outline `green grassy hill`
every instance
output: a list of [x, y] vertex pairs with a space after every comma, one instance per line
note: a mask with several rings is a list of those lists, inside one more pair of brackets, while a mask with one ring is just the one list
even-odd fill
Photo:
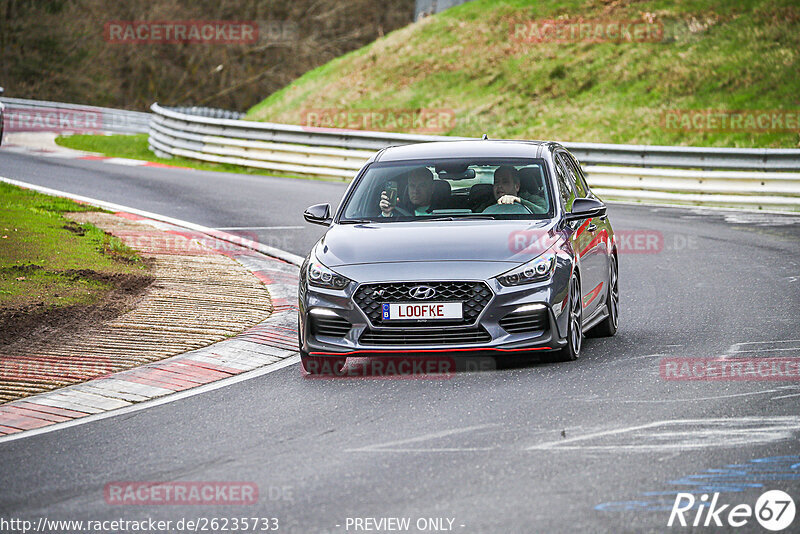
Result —
[[[670, 110], [800, 110], [800, 7], [795, 0], [681, 0], [674, 2], [654, 0], [566, 0], [542, 2], [476, 0], [391, 33], [370, 44], [311, 71], [249, 110], [248, 119], [303, 124], [306, 110], [452, 110], [456, 119], [439, 134], [477, 136], [485, 132], [494, 138], [554, 139], [564, 141], [746, 147], [800, 147], [799, 132], [737, 133], [686, 131], [665, 128], [663, 113]], [[519, 26], [556, 18], [591, 21], [648, 20], [663, 28], [663, 37], [656, 42], [529, 42], [513, 37]], [[414, 131], [408, 128], [385, 128], [397, 131]]]

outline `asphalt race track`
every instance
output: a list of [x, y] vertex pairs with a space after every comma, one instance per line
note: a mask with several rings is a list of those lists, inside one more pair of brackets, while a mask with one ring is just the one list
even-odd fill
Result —
[[[608, 212], [616, 231], [628, 240], [620, 257], [621, 325], [616, 338], [586, 340], [581, 359], [571, 363], [537, 363], [456, 374], [446, 379], [304, 379], [296, 365], [237, 384], [145, 410], [0, 444], [0, 516], [78, 520], [276, 517], [282, 532], [356, 532], [352, 518], [444, 518], [454, 532], [665, 532], [676, 492], [719, 493], [719, 504], [753, 504], [765, 490], [780, 489], [800, 499], [800, 380], [666, 381], [660, 369], [666, 358], [800, 358], [800, 217], [711, 210], [640, 207], [612, 204]], [[116, 166], [100, 162], [63, 160], [0, 152], [0, 175], [219, 228], [248, 227], [265, 243], [304, 256], [323, 229], [303, 223], [302, 208], [320, 202], [338, 203], [344, 184], [194, 171]], [[241, 506], [128, 506], [107, 504], [103, 488], [115, 481], [249, 481], [260, 487], [258, 503]], [[752, 517], [743, 532], [764, 531]]]

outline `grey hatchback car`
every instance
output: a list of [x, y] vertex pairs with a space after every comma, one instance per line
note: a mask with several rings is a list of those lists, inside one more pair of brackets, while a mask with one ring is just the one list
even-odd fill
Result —
[[342, 369], [348, 357], [413, 357], [436, 353], [520, 356], [542, 351], [555, 360], [574, 360], [579, 356], [584, 334], [611, 336], [617, 331], [619, 303], [617, 249], [605, 205], [590, 191], [579, 163], [565, 148], [554, 142], [472, 140], [418, 144], [382, 149], [367, 162], [349, 186], [335, 214], [327, 203], [312, 206], [304, 212], [305, 220], [330, 227], [312, 249], [301, 268], [299, 290], [299, 346], [303, 368], [310, 374]]

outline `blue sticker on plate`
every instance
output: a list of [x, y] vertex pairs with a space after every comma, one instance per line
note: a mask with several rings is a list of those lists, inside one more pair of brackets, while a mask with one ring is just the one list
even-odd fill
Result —
[[384, 303], [382, 306], [383, 312], [383, 319], [389, 319], [389, 305], [388, 303]]

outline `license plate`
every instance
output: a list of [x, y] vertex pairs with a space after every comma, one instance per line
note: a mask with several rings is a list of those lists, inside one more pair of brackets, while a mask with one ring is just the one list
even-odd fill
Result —
[[382, 314], [383, 320], [408, 320], [431, 319], [463, 319], [463, 308], [461, 302], [431, 302], [422, 304], [418, 303], [384, 303], [382, 306]]

